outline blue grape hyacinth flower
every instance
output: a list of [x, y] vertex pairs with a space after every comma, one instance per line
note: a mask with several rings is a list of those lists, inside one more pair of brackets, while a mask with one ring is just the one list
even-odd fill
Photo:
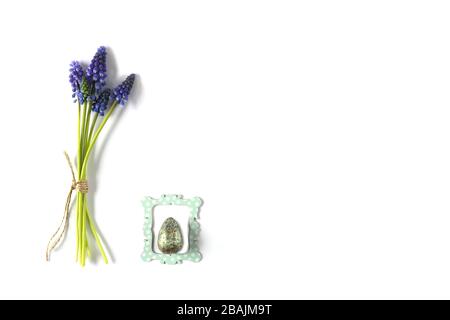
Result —
[[125, 105], [128, 100], [128, 97], [131, 90], [133, 86], [135, 79], [135, 74], [131, 74], [118, 86], [113, 90], [113, 98], [119, 103], [123, 106]]
[[[77, 61], [73, 61], [70, 65], [69, 74], [69, 81], [71, 85], [73, 94], [72, 95], [73, 98], [77, 97], [78, 99], [81, 92], [82, 83], [84, 74], [83, 68], [81, 64]], [[76, 99], [73, 101], [76, 102]]]
[[97, 112], [100, 116], [104, 116], [105, 112], [107, 109], [111, 94], [111, 89], [104, 89], [99, 95], [92, 107], [92, 112]]
[[107, 55], [106, 48], [102, 46], [98, 48], [98, 49], [86, 71], [86, 77], [88, 81], [92, 84], [95, 90], [94, 94], [100, 91], [104, 87], [106, 80], [107, 76], [106, 63], [106, 53]]

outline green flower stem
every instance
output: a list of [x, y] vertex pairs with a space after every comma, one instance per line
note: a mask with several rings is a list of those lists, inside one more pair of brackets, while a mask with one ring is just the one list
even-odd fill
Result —
[[109, 111], [108, 112], [104, 117], [93, 137], [91, 142], [87, 149], [83, 162], [81, 173], [81, 177], [84, 178], [86, 177], [87, 167], [87, 163], [89, 159], [90, 154], [97, 140], [100, 133], [104, 127], [107, 121], [108, 120], [115, 109], [118, 103], [117, 101], [114, 101], [111, 106]]
[[[77, 259], [82, 265], [83, 256], [84, 252], [83, 223], [83, 207], [84, 197], [82, 193], [77, 192]], [[88, 105], [87, 100], [83, 105], [83, 112], [81, 118], [79, 129], [79, 144], [78, 142], [79, 150], [78, 180], [81, 180], [82, 165], [84, 161], [84, 157], [86, 150], [86, 139], [85, 135], [87, 123], [87, 119], [88, 111], [87, 113]]]
[[[84, 140], [84, 135], [86, 123], [87, 105], [87, 101], [83, 105], [83, 113], [81, 117], [81, 109], [79, 115], [78, 138], [78, 167], [77, 165], [78, 173], [78, 178], [80, 181], [84, 152], [85, 144]], [[80, 261], [81, 264], [82, 250], [82, 207], [83, 209], [82, 203], [83, 199], [82, 198], [82, 194], [79, 192], [77, 192], [77, 251], [77, 255], [76, 261]]]
[[89, 102], [87, 108], [87, 112], [86, 119], [85, 123], [83, 137], [84, 135], [84, 139], [85, 151], [86, 149], [86, 148], [89, 144], [88, 139], [88, 135], [90, 124], [90, 118], [92, 111], [92, 104], [93, 103]]
[[85, 237], [84, 239], [85, 222], [83, 208], [84, 208], [85, 196], [82, 192], [78, 192], [78, 196], [79, 202], [77, 209], [78, 209], [78, 214], [76, 215], [80, 218], [77, 221], [79, 228], [78, 240], [79, 254], [78, 260], [81, 266], [82, 265], [83, 267], [83, 256], [85, 252]]
[[[81, 166], [82, 162], [81, 157], [81, 135], [80, 137], [81, 129], [81, 106], [78, 100], [78, 113], [77, 134], [77, 143], [78, 147], [77, 154], [77, 163], [78, 177], [81, 173]], [[77, 245], [76, 248], [76, 261], [78, 261], [79, 251], [79, 233], [80, 231], [78, 223], [79, 219], [79, 202], [78, 193], [77, 195], [77, 224], [76, 231], [77, 229], [76, 238]]]
[[[80, 201], [79, 205], [77, 208], [77, 226], [79, 229], [77, 232], [78, 239], [77, 242], [77, 257], [79, 257], [79, 261], [82, 266], [85, 266], [86, 249], [88, 245], [87, 243], [86, 220], [86, 216], [84, 208], [87, 201], [86, 195], [82, 194], [78, 194]], [[90, 102], [85, 102], [84, 107], [82, 119], [82, 123], [80, 136], [81, 144], [81, 155], [80, 159], [82, 164], [84, 163], [84, 159], [86, 155], [87, 147], [89, 146], [88, 135], [90, 124], [91, 109], [92, 103]], [[82, 175], [81, 171], [83, 166], [81, 165], [78, 172], [79, 180], [86, 179]]]
[[105, 264], [108, 264], [108, 259], [106, 255], [99, 236], [94, 223], [88, 209], [87, 203], [86, 202], [85, 210], [89, 225], [93, 234], [98, 247], [104, 260]]
[[[101, 242], [101, 240], [98, 234], [93, 220], [89, 213], [86, 195], [78, 193], [78, 196], [80, 201], [77, 209], [78, 225], [80, 229], [79, 234], [78, 247], [79, 254], [78, 256], [81, 266], [85, 266], [85, 262], [87, 247], [87, 231], [86, 224], [88, 223], [101, 253], [105, 263], [109, 263]], [[90, 130], [87, 130], [89, 123], [89, 115], [83, 114], [84, 121], [84, 125], [82, 128], [81, 139], [83, 146], [81, 171], [79, 171], [79, 180], [83, 180], [86, 179], [89, 158], [93, 148], [101, 132], [117, 105], [117, 101], [114, 101], [110, 108], [97, 129], [93, 135], [95, 124], [97, 120], [97, 115], [92, 121]]]
[[97, 113], [99, 112], [96, 112], [92, 121], [88, 136], [88, 146], [90, 143], [92, 138], [92, 134], [93, 134], [96, 122], [99, 114]]
[[81, 211], [82, 205], [82, 193], [78, 192], [77, 193], [77, 250], [78, 248], [77, 257], [77, 261], [81, 263], [82, 250], [81, 248], [82, 236], [81, 238], [82, 226], [82, 209]]
[[81, 139], [80, 133], [81, 135], [81, 106], [79, 102], [78, 103], [78, 115], [77, 134], [78, 149], [77, 152], [77, 166], [78, 172], [80, 175], [82, 161], [81, 158], [81, 147], [80, 143]]
[[81, 198], [81, 204], [82, 208], [81, 211], [82, 216], [81, 226], [82, 224], [81, 233], [81, 241], [80, 246], [81, 244], [81, 266], [85, 267], [86, 247], [86, 215], [84, 211], [84, 207], [86, 206], [86, 195], [82, 193]]
[[77, 244], [76, 261], [78, 261], [80, 256], [81, 256], [81, 251], [80, 247], [81, 239], [80, 233], [81, 235], [81, 209], [80, 211], [81, 205], [81, 193], [79, 192], [77, 192], [77, 204], [76, 202], [77, 208], [77, 229], [76, 240]]
[[[86, 147], [85, 143], [85, 139], [84, 135], [86, 123], [87, 109], [87, 100], [83, 105], [83, 111], [82, 120], [80, 137], [81, 141], [81, 152], [80, 163], [83, 164], [84, 158], [84, 154]], [[80, 166], [79, 169], [79, 180], [81, 177], [81, 172], [82, 166]]]

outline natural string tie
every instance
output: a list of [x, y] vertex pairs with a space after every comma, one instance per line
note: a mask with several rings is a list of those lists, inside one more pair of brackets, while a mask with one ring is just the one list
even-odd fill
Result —
[[66, 200], [64, 213], [63, 218], [57, 230], [50, 239], [47, 247], [46, 256], [46, 260], [49, 261], [51, 253], [54, 249], [62, 240], [67, 230], [69, 217], [69, 213], [72, 196], [73, 190], [84, 194], [88, 193], [88, 184], [87, 180], [76, 180], [74, 171], [72, 163], [66, 151], [64, 153], [72, 175], [72, 183]]

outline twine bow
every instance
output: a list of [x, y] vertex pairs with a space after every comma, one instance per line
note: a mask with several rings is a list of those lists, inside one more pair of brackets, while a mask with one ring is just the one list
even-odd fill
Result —
[[72, 182], [66, 201], [64, 213], [63, 218], [57, 230], [50, 239], [47, 247], [46, 256], [46, 260], [49, 261], [50, 255], [53, 250], [61, 241], [66, 232], [68, 224], [69, 216], [69, 212], [72, 196], [73, 191], [77, 190], [75, 191], [85, 194], [88, 192], [88, 184], [87, 180], [81, 180], [77, 181], [75, 175], [72, 163], [66, 151], [64, 153], [72, 175]]

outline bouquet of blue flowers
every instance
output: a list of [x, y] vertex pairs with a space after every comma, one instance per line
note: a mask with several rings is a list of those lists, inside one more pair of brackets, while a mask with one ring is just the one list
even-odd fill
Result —
[[66, 202], [64, 217], [58, 229], [50, 240], [47, 248], [46, 257], [48, 261], [51, 251], [61, 242], [67, 229], [72, 192], [76, 190], [76, 243], [76, 260], [81, 266], [85, 265], [86, 257], [91, 255], [92, 246], [88, 243], [88, 229], [93, 237], [105, 263], [109, 262], [89, 209], [87, 194], [88, 190], [88, 166], [92, 151], [104, 126], [118, 105], [125, 106], [135, 80], [135, 75], [131, 74], [119, 85], [114, 89], [105, 88], [107, 75], [106, 60], [107, 51], [105, 47], [99, 47], [88, 67], [84, 68], [80, 61], [75, 61], [70, 64], [69, 80], [72, 87], [74, 101], [78, 106], [78, 122], [77, 131], [78, 145], [76, 166], [77, 172], [75, 173], [69, 157], [65, 154], [72, 172], [73, 181]]

